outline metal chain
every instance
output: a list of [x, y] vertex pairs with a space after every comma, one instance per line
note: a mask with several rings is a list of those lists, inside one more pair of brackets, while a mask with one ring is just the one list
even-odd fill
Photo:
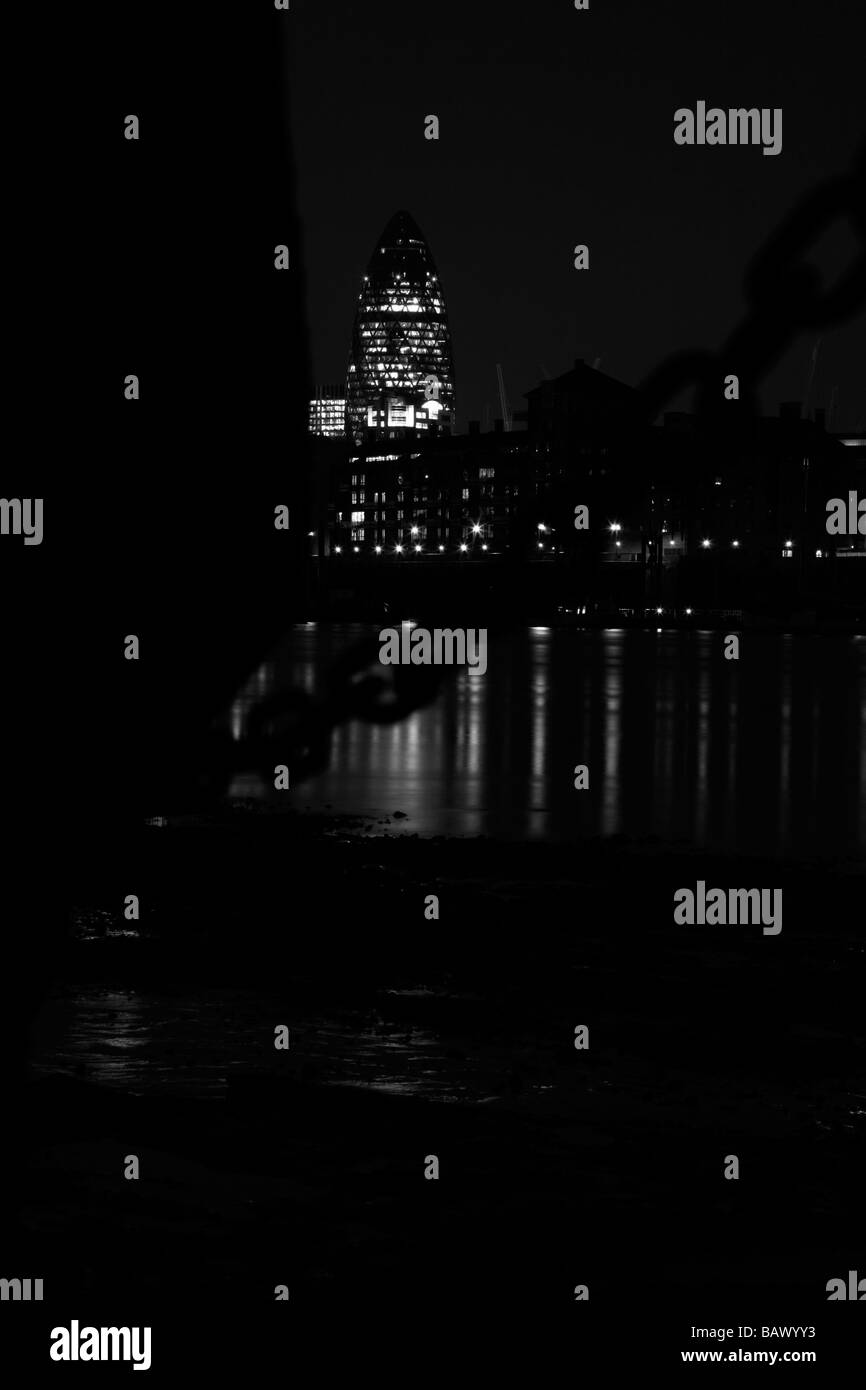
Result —
[[377, 637], [368, 636], [340, 656], [328, 673], [323, 694], [318, 700], [298, 690], [275, 693], [251, 709], [248, 725], [248, 736], [238, 748], [239, 757], [263, 772], [273, 772], [275, 747], [281, 750], [279, 761], [287, 762], [294, 780], [303, 780], [324, 769], [329, 762], [331, 733], [339, 724], [354, 719], [380, 724], [394, 723], [437, 698], [447, 667], [384, 665], [379, 660], [380, 643]]
[[[704, 351], [678, 352], [653, 371], [641, 387], [644, 417], [651, 422], [672, 398], [690, 386], [698, 388], [698, 414], [704, 416], [717, 411], [723, 374], [733, 372], [739, 376], [743, 403], [754, 412], [756, 387], [799, 331], [835, 325], [857, 313], [866, 302], [866, 147], [864, 143], [850, 173], [823, 182], [802, 200], [768, 239], [745, 271], [744, 286], [750, 309], [746, 318], [736, 327], [716, 354]], [[807, 256], [837, 222], [848, 218], [860, 241], [859, 252], [845, 274], [833, 286], [822, 290], [819, 272]]]

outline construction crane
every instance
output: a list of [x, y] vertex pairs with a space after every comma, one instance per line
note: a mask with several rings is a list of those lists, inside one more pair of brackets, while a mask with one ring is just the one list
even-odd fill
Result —
[[818, 336], [813, 347], [804, 393], [803, 412], [803, 419], [809, 419], [809, 406], [815, 374], [817, 360], [822, 338]]
[[503, 374], [501, 364], [497, 363], [496, 365], [498, 380], [499, 392], [503, 423], [504, 432], [510, 432], [512, 427], [512, 414], [506, 397]]

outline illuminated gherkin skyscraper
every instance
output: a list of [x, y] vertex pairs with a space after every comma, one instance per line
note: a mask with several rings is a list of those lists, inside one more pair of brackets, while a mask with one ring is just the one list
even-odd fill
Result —
[[454, 420], [454, 375], [449, 324], [441, 285], [426, 239], [409, 213], [401, 210], [390, 219], [373, 253], [362, 283], [354, 324], [346, 391], [346, 430], [355, 443], [433, 432], [451, 433]]

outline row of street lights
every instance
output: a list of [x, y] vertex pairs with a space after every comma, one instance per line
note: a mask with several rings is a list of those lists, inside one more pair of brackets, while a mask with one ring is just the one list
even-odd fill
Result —
[[[402, 544], [398, 543], [393, 546], [394, 553], [401, 554], [408, 548]], [[424, 548], [420, 543], [409, 548], [416, 553], [423, 553]], [[460, 543], [458, 550], [462, 552], [467, 552], [469, 548], [468, 543]], [[378, 544], [373, 547], [374, 553], [379, 554], [383, 553], [384, 547]], [[343, 554], [343, 547], [338, 545], [334, 548], [336, 554]], [[439, 553], [444, 553], [446, 549], [445, 545], [440, 544], [437, 548]], [[360, 553], [360, 547], [356, 545], [352, 547], [352, 552], [356, 554]], [[479, 547], [486, 552], [489, 548], [486, 542]]]
[[[610, 531], [617, 535], [622, 531], [622, 525], [619, 523], [612, 523], [609, 527]], [[701, 548], [707, 549], [711, 548], [714, 543], [711, 538], [704, 538], [701, 542]], [[789, 549], [793, 547], [794, 543], [793, 539], [789, 539], [784, 541], [784, 548]], [[740, 543], [738, 539], [733, 539], [730, 544], [732, 548], [740, 548]], [[669, 544], [673, 545], [675, 542], [671, 537]], [[615, 543], [619, 547], [621, 542], [617, 539]], [[545, 528], [539, 526], [540, 531]], [[652, 540], [648, 544], [652, 545]]]
[[[621, 523], [610, 523], [609, 530], [617, 536], [623, 530]], [[481, 523], [473, 523], [472, 528], [472, 536], [479, 536], [482, 532]], [[703, 538], [701, 542], [701, 548], [710, 549], [714, 543], [711, 538]], [[536, 528], [539, 533], [546, 533], [549, 529], [545, 523], [538, 523]], [[398, 554], [403, 553], [406, 547], [398, 542], [394, 547], [394, 552]], [[784, 548], [789, 551], [794, 545], [793, 538], [784, 541]], [[468, 543], [463, 542], [458, 547], [460, 552], [467, 552], [469, 548]], [[420, 543], [416, 543], [413, 548], [415, 553], [423, 553], [423, 547]], [[379, 544], [373, 547], [375, 554], [382, 554], [384, 547]], [[409, 533], [414, 536], [419, 535], [419, 527], [412, 526]], [[740, 548], [740, 543], [737, 538], [730, 542], [732, 548]], [[438, 553], [444, 553], [447, 549], [441, 543], [438, 547]], [[335, 554], [341, 554], [344, 548], [336, 545]], [[544, 542], [539, 541], [536, 548], [544, 550]], [[354, 553], [360, 553], [360, 547], [356, 545], [352, 548]], [[489, 546], [483, 542], [480, 550], [487, 551]], [[621, 541], [617, 538], [615, 542], [617, 547], [621, 546]], [[671, 538], [669, 544], [674, 545], [675, 541]], [[821, 552], [816, 550], [816, 556], [820, 556]], [[652, 546], [652, 540], [647, 543]], [[315, 534], [310, 532], [311, 537]]]

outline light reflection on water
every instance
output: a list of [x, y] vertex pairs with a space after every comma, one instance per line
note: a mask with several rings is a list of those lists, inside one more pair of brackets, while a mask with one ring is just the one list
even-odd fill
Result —
[[[210, 989], [183, 996], [92, 986], [54, 994], [44, 1005], [33, 1029], [32, 1074], [62, 1073], [136, 1094], [224, 1096], [232, 1080], [248, 1075], [286, 1077], [327, 1085], [347, 1085], [447, 1102], [491, 1099], [491, 1083], [480, 1064], [463, 1057], [458, 1068], [435, 1034], [406, 1023], [387, 1021], [376, 1010], [342, 1011], [336, 1017], [307, 1016], [255, 991]], [[276, 1023], [290, 1027], [289, 1052], [276, 1051], [273, 1044]]]
[[[500, 1103], [562, 1116], [571, 1125], [581, 1085], [588, 1094], [608, 1088], [643, 1105], [671, 1103], [668, 1085], [657, 1091], [643, 1059], [621, 1055], [605, 1064], [609, 1077], [594, 1071], [590, 1082], [577, 1082], [570, 1058], [550, 1049], [542, 1056], [532, 1035], [503, 1040], [449, 1037], [448, 1047], [435, 1032], [393, 1017], [387, 1009], [343, 1010], [330, 1016], [308, 1015], [285, 1008], [278, 999], [255, 991], [208, 988], [188, 997], [91, 985], [56, 994], [45, 1003], [34, 1027], [30, 1066], [34, 1078], [59, 1073], [135, 1095], [221, 1099], [246, 1078], [290, 1079], [320, 1086], [352, 1087], [443, 1103]], [[823, 1081], [798, 1083], [796, 1094], [770, 1086], [765, 1102], [780, 1123], [801, 1132], [804, 1123], [863, 1131], [863, 1094], [829, 1087]], [[275, 1051], [272, 1019], [290, 1028], [290, 1051]], [[751, 1080], [744, 1094], [724, 1083], [725, 1100], [750, 1106]], [[388, 990], [397, 1007], [430, 990]], [[711, 1089], [706, 1102], [710, 1115], [719, 1095]]]
[[[585, 631], [532, 628], [489, 642], [487, 675], [469, 678], [464, 670], [449, 679], [436, 702], [393, 725], [343, 724], [334, 731], [328, 769], [291, 790], [292, 805], [376, 820], [402, 810], [409, 818], [390, 825], [390, 832], [565, 839], [596, 834], [653, 835], [753, 853], [862, 856], [866, 847], [866, 643], [854, 639], [743, 632], [739, 662], [723, 659], [724, 634], [710, 631]], [[225, 720], [236, 736], [242, 736], [251, 704], [273, 690], [294, 687], [321, 694], [326, 671], [335, 657], [369, 628], [321, 625], [297, 627], [240, 692]], [[284, 806], [287, 798], [252, 777], [235, 780], [234, 796], [259, 796]], [[573, 768], [580, 762], [590, 767], [590, 790], [575, 792]]]
[[[723, 635], [707, 632], [576, 631], [532, 629], [489, 644], [486, 677], [454, 676], [435, 703], [395, 725], [346, 724], [335, 730], [329, 769], [289, 793], [295, 805], [374, 819], [401, 809], [409, 819], [390, 823], [389, 832], [564, 838], [603, 833], [704, 841], [730, 850], [863, 857], [866, 839], [866, 641], [743, 633], [739, 663], [723, 660]], [[431, 1030], [396, 1026], [371, 1010], [307, 1017], [253, 992], [208, 990], [188, 997], [93, 987], [47, 1001], [35, 1031], [34, 1070], [60, 1071], [134, 1092], [224, 1095], [236, 1076], [286, 1073], [324, 1085], [350, 1085], [446, 1100], [486, 1100], [503, 1092], [504, 1059], [464, 1050], [458, 1059]], [[319, 694], [329, 663], [364, 630], [322, 626], [297, 628], [241, 692], [226, 718], [236, 737], [242, 736], [251, 703], [287, 686]], [[292, 1059], [274, 1050], [271, 1019], [290, 1026]], [[590, 766], [590, 792], [575, 792], [573, 768], [580, 762]], [[251, 794], [255, 786], [240, 784], [236, 794]], [[530, 1089], [550, 1089], [538, 1078]]]

